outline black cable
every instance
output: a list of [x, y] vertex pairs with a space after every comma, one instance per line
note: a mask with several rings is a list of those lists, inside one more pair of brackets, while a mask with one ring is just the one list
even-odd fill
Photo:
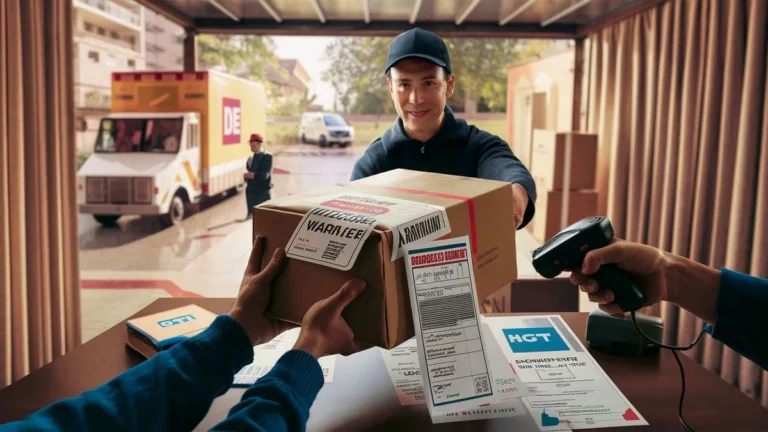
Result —
[[706, 332], [707, 334], [707, 328], [702, 329], [697, 338], [690, 344], [686, 346], [679, 346], [667, 345], [659, 342], [652, 339], [644, 333], [637, 323], [635, 314], [635, 310], [631, 312], [631, 317], [634, 324], [639, 333], [648, 341], [662, 348], [669, 349], [672, 353], [676, 360], [680, 369], [682, 385], [678, 409], [679, 420], [688, 432], [695, 432], [685, 420], [682, 413], [684, 396], [685, 396], [686, 385], [684, 371], [682, 363], [677, 354], [677, 351], [686, 351], [692, 349], [701, 339]]

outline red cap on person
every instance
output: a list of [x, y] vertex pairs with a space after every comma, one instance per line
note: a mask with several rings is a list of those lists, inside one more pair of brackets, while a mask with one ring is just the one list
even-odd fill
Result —
[[251, 134], [249, 141], [250, 142], [256, 141], [263, 142], [263, 137], [259, 134]]

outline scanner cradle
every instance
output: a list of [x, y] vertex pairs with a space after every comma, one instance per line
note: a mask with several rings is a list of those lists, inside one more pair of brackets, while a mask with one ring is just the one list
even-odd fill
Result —
[[[614, 231], [610, 221], [607, 217], [597, 216], [582, 219], [567, 227], [553, 237], [547, 242], [533, 252], [533, 266], [538, 273], [547, 278], [553, 278], [567, 269], [581, 269], [584, 258], [589, 251], [607, 246], [612, 240], [614, 236]], [[604, 264], [592, 277], [597, 281], [601, 287], [610, 289], [614, 293], [615, 301], [624, 312], [635, 311], [643, 307], [645, 303], [644, 293], [634, 282], [627, 273], [614, 264]]]

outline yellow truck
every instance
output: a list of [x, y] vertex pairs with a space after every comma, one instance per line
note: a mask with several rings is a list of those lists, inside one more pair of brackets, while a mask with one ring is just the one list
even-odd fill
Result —
[[184, 217], [189, 204], [219, 194], [240, 191], [244, 185], [243, 173], [246, 161], [251, 154], [248, 139], [251, 133], [264, 133], [266, 126], [266, 92], [262, 84], [212, 70], [203, 72], [137, 72], [113, 73], [111, 113], [101, 119], [93, 152], [78, 171], [78, 203], [80, 213], [91, 214], [102, 224], [113, 224], [123, 215], [158, 215], [163, 223], [169, 226], [179, 223]]

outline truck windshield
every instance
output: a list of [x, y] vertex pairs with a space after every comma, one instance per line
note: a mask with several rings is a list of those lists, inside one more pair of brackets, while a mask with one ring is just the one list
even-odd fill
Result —
[[130, 119], [110, 118], [101, 119], [101, 124], [96, 138], [95, 151], [104, 153], [143, 152], [160, 153], [177, 153], [181, 145], [181, 136], [183, 125], [183, 118]]
[[324, 121], [326, 126], [347, 126], [347, 125], [344, 119], [339, 115], [324, 115]]

